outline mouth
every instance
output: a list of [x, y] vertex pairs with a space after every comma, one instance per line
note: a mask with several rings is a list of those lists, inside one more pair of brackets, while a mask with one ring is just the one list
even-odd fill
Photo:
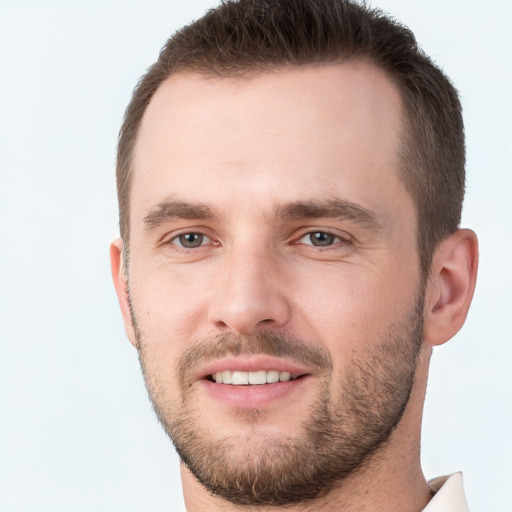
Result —
[[207, 394], [218, 403], [222, 403], [229, 408], [244, 409], [266, 408], [278, 403], [285, 404], [286, 397], [290, 397], [292, 393], [304, 393], [299, 389], [305, 389], [304, 385], [313, 375], [310, 369], [294, 362], [269, 356], [260, 355], [256, 356], [246, 357], [242, 356], [230, 357], [214, 361], [202, 367], [196, 374], [195, 378]]
[[205, 378], [211, 382], [214, 382], [218, 384], [223, 384], [237, 386], [275, 384], [275, 383], [292, 381], [303, 377], [307, 374], [293, 374], [287, 371], [273, 370], [263, 370], [249, 371], [225, 370], [216, 372], [211, 374]]
[[204, 366], [196, 373], [195, 378], [199, 380], [205, 380], [212, 383], [229, 385], [234, 386], [259, 386], [269, 384], [283, 383], [296, 380], [306, 376], [311, 375], [311, 371], [307, 368], [296, 363], [282, 359], [263, 355], [253, 355], [249, 357], [240, 356], [234, 357], [228, 357], [220, 360], [214, 361]]

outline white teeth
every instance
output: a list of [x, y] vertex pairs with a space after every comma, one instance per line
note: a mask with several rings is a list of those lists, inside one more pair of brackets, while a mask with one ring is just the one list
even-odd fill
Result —
[[245, 385], [249, 384], [249, 372], [233, 371], [233, 375], [232, 384], [235, 385]]
[[217, 383], [237, 385], [262, 385], [268, 383], [286, 382], [294, 379], [289, 372], [273, 370], [267, 371], [264, 370], [249, 372], [225, 370], [221, 372], [217, 372], [210, 377]]
[[280, 381], [289, 381], [291, 376], [289, 372], [280, 372], [280, 376], [279, 377]]
[[274, 383], [279, 382], [280, 372], [275, 370], [272, 370], [267, 372], [266, 379], [267, 383]]
[[266, 384], [266, 371], [262, 370], [264, 371], [249, 372], [249, 384], [253, 384], [257, 385]]

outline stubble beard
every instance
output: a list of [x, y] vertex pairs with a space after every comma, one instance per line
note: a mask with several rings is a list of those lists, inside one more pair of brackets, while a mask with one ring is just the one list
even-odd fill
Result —
[[[312, 343], [294, 339], [280, 332], [266, 331], [250, 337], [223, 335], [207, 340], [199, 340], [184, 352], [175, 370], [181, 395], [180, 400], [169, 400], [161, 375], [154, 371], [153, 357], [146, 351], [143, 338], [132, 308], [132, 315], [138, 338], [139, 356], [149, 395], [159, 420], [172, 441], [182, 461], [199, 482], [211, 493], [235, 505], [278, 506], [307, 502], [324, 496], [335, 487], [343, 484], [344, 479], [365, 467], [368, 461], [378, 455], [403, 415], [412, 390], [418, 356], [421, 350], [423, 329], [423, 295], [411, 313], [399, 323], [391, 327], [373, 349], [348, 362], [343, 376], [333, 374], [332, 362], [328, 352]], [[195, 407], [188, 380], [190, 372], [201, 359], [251, 353], [287, 357], [316, 368], [320, 388], [310, 413], [302, 420], [298, 436], [258, 437], [257, 447], [250, 437], [250, 429], [240, 428], [240, 435], [223, 436], [212, 425], [208, 429], [201, 420], [205, 413]], [[265, 421], [265, 411], [244, 410], [241, 424], [257, 424]]]

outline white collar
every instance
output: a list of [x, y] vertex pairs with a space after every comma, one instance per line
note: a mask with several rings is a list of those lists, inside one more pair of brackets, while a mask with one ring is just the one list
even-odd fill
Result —
[[429, 485], [435, 494], [434, 496], [423, 512], [469, 512], [468, 507], [464, 493], [462, 475], [461, 471], [450, 475], [436, 478], [429, 481]]

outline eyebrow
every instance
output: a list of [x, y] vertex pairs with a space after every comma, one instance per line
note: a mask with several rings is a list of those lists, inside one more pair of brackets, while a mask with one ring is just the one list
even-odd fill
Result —
[[[375, 213], [360, 205], [343, 199], [334, 199], [319, 201], [298, 201], [277, 205], [274, 209], [273, 214], [275, 218], [304, 219], [329, 218], [347, 220], [359, 224], [372, 231], [378, 231], [382, 227]], [[153, 229], [165, 223], [180, 219], [193, 220], [210, 220], [218, 217], [213, 209], [204, 203], [188, 203], [183, 201], [165, 200], [154, 206], [143, 219], [144, 224], [146, 229]]]
[[342, 199], [333, 199], [322, 201], [298, 201], [283, 205], [277, 206], [275, 210], [275, 216], [284, 218], [299, 219], [331, 218], [347, 220], [359, 224], [372, 231], [379, 231], [382, 227], [376, 213], [358, 204]]
[[144, 224], [146, 229], [153, 229], [167, 222], [179, 219], [197, 220], [210, 219], [214, 218], [213, 210], [209, 206], [202, 204], [194, 204], [180, 201], [166, 200], [154, 206], [143, 219]]

